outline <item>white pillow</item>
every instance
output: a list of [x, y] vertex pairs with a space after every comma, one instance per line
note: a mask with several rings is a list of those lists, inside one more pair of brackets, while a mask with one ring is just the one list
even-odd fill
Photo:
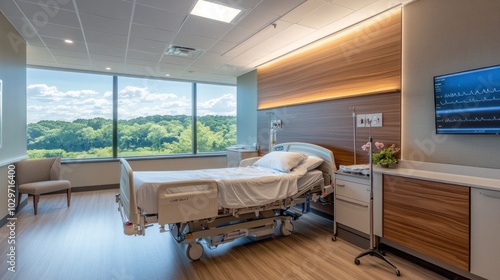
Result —
[[272, 151], [274, 152], [269, 153], [265, 155], [252, 165], [259, 166], [278, 170], [282, 172], [289, 172], [307, 158], [307, 155], [299, 153], [293, 152]]
[[324, 160], [321, 158], [317, 156], [313, 156], [311, 154], [308, 158], [303, 161], [302, 162], [299, 166], [302, 167], [304, 167], [309, 171], [313, 170], [320, 166], [323, 162]]

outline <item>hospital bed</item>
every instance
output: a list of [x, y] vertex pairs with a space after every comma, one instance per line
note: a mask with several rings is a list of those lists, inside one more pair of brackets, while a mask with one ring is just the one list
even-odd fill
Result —
[[279, 222], [280, 233], [285, 236], [290, 235], [293, 230], [292, 220], [297, 220], [308, 208], [310, 201], [316, 201], [333, 192], [333, 178], [336, 168], [333, 153], [329, 150], [313, 144], [294, 142], [275, 145], [272, 152], [260, 157], [243, 160], [237, 168], [229, 168], [174, 171], [133, 171], [126, 159], [121, 159], [120, 191], [116, 198], [124, 227], [124, 233], [128, 235], [145, 235], [146, 228], [158, 223], [160, 232], [170, 232], [177, 242], [188, 244], [186, 252], [189, 259], [197, 261], [203, 254], [203, 247], [200, 241], [204, 241], [208, 248], [214, 249], [220, 244], [232, 241], [239, 237], [247, 236], [259, 238], [273, 235]]

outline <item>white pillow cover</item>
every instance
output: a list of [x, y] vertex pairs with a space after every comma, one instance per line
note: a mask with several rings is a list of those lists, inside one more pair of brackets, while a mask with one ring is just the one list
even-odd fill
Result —
[[307, 155], [299, 153], [293, 152], [272, 151], [274, 152], [269, 153], [265, 155], [252, 165], [259, 166], [278, 170], [282, 172], [290, 172], [294, 168], [298, 166], [301, 162], [307, 158]]
[[299, 166], [304, 167], [309, 171], [313, 170], [320, 166], [323, 162], [324, 160], [321, 158], [317, 156], [313, 156], [311, 155], [301, 163], [300, 164]]

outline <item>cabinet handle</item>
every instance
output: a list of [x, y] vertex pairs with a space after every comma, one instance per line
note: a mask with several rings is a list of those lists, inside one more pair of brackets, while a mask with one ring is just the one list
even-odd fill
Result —
[[494, 191], [480, 191], [480, 194], [484, 195], [484, 196], [496, 199], [500, 199], [500, 192]]
[[338, 198], [338, 197], [334, 199], [338, 200], [351, 204], [362, 207], [367, 208], [368, 208], [368, 205], [363, 204], [354, 202], [340, 198]]

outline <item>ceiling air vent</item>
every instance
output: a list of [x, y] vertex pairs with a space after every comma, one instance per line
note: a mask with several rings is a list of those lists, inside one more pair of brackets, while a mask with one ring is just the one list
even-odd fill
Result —
[[168, 55], [181, 57], [190, 58], [196, 58], [200, 55], [202, 51], [201, 50], [197, 50], [193, 48], [186, 47], [180, 46], [171, 46], [166, 50], [165, 54]]

